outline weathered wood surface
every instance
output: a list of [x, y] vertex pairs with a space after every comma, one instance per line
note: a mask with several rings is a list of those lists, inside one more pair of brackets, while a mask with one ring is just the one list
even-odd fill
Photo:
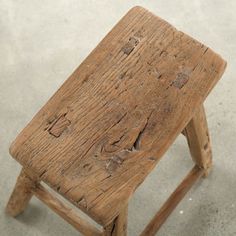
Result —
[[99, 223], [106, 226], [116, 218], [124, 204], [154, 167], [158, 161], [192, 117], [195, 108], [201, 104], [221, 76], [227, 63], [210, 49], [176, 29], [166, 22], [141, 7], [135, 7], [122, 19], [85, 60], [42, 109], [38, 113], [12, 144], [10, 150], [11, 155], [24, 166], [29, 167], [39, 175], [41, 179], [89, 215]]
[[199, 167], [196, 165], [189, 173], [186, 177], [171, 195], [161, 208], [156, 214], [141, 234], [140, 236], [154, 236], [171, 213], [176, 207], [190, 189], [197, 180], [204, 174], [204, 170]]
[[208, 175], [212, 165], [212, 154], [210, 138], [207, 123], [205, 112], [203, 105], [198, 108], [197, 108], [193, 117], [186, 127], [185, 129], [185, 133], [188, 143], [190, 151], [192, 157], [194, 162], [201, 168], [205, 169], [205, 176]]

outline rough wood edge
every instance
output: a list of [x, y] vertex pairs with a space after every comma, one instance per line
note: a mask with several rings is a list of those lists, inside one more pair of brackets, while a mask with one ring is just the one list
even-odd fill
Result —
[[56, 213], [59, 215], [70, 224], [75, 227], [78, 231], [87, 236], [100, 236], [104, 235], [104, 231], [101, 231], [91, 224], [78, 216], [74, 210], [68, 207], [63, 203], [46, 190], [41, 184], [38, 184], [34, 190], [33, 191], [35, 196], [44, 203]]
[[150, 236], [155, 235], [155, 234], [166, 220], [171, 213], [176, 207], [190, 189], [197, 180], [204, 174], [204, 170], [195, 165], [194, 167], [185, 178], [181, 183], [171, 195], [161, 208], [156, 214], [140, 235], [141, 236]]

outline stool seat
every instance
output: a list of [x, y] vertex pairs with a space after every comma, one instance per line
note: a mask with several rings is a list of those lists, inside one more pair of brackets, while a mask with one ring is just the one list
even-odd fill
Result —
[[119, 214], [121, 206], [128, 200], [135, 190], [144, 180], [179, 134], [185, 127], [193, 116], [195, 111], [203, 102], [224, 71], [226, 62], [209, 48], [176, 29], [168, 23], [141, 7], [135, 7], [128, 12], [100, 43], [53, 96], [19, 135], [10, 147], [10, 153], [24, 168], [33, 170], [47, 184], [99, 223], [106, 226]]

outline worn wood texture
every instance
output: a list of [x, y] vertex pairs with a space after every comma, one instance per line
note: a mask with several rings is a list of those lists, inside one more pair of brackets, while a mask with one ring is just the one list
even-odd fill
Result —
[[74, 210], [70, 208], [60, 201], [46, 190], [42, 185], [38, 184], [36, 188], [34, 188], [33, 192], [35, 196], [43, 202], [59, 215], [65, 220], [72, 225], [79, 231], [84, 235], [89, 236], [101, 236], [103, 235], [103, 231], [101, 231], [94, 226], [78, 216]]
[[165, 203], [161, 208], [156, 214], [141, 234], [140, 236], [154, 236], [171, 213], [176, 207], [190, 189], [197, 180], [203, 175], [204, 171], [204, 170], [200, 168], [196, 165], [190, 172], [186, 177], [171, 195]]
[[212, 165], [212, 153], [210, 139], [207, 123], [206, 117], [203, 105], [202, 105], [197, 108], [193, 117], [186, 127], [184, 132], [187, 139], [191, 155], [194, 161], [199, 167], [204, 169], [205, 171], [205, 176], [207, 176], [208, 175]]
[[39, 112], [20, 134], [11, 146], [10, 151], [11, 155], [24, 166], [28, 167], [37, 173], [41, 179], [85, 212], [100, 224], [106, 226], [116, 218], [124, 204], [155, 166], [158, 161], [192, 117], [195, 109], [201, 104], [221, 76], [227, 63], [209, 48], [183, 33], [177, 30], [168, 23], [141, 7], [135, 7], [126, 14], [121, 20], [93, 51]]
[[34, 176], [29, 176], [23, 168], [18, 178], [14, 189], [11, 195], [6, 208], [6, 212], [10, 215], [14, 217], [22, 213], [28, 204], [32, 196], [33, 195], [32, 190], [37, 182], [37, 178], [32, 177]]

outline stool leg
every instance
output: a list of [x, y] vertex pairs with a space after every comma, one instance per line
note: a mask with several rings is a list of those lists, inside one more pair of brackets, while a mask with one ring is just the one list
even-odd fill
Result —
[[208, 129], [206, 117], [205, 112], [203, 105], [201, 105], [196, 111], [194, 116], [185, 128], [184, 133], [187, 139], [191, 155], [193, 160], [199, 167], [204, 169], [205, 171], [205, 176], [207, 176], [208, 175], [212, 165], [212, 155], [211, 146]]
[[106, 227], [105, 228], [105, 236], [126, 236], [127, 234], [127, 222], [128, 210], [128, 206], [126, 205], [122, 210], [119, 215], [111, 224]]
[[26, 207], [31, 198], [33, 194], [31, 190], [35, 186], [36, 180], [33, 179], [33, 178], [26, 174], [25, 170], [23, 168], [18, 178], [14, 189], [11, 195], [6, 208], [6, 212], [10, 215], [14, 217], [22, 213]]

